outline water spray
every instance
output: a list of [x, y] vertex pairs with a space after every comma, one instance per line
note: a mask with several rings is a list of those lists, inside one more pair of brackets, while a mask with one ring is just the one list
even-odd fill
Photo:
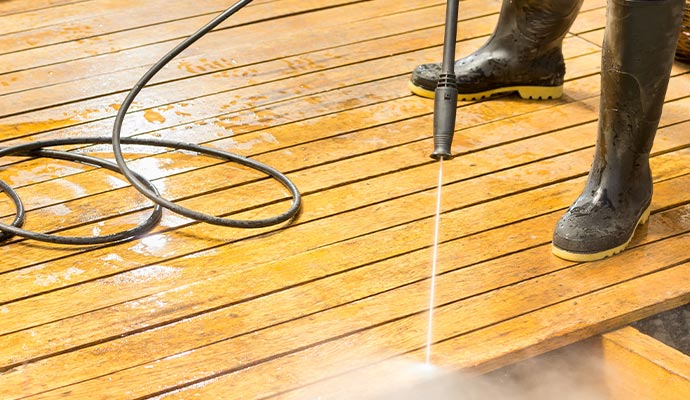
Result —
[[451, 147], [455, 126], [458, 95], [456, 77], [454, 72], [455, 45], [457, 33], [458, 0], [447, 0], [444, 45], [442, 68], [435, 92], [433, 138], [434, 136], [434, 151], [430, 157], [439, 161], [439, 170], [438, 177], [433, 250], [430, 289], [426, 349], [426, 366], [431, 365], [431, 352], [435, 295], [437, 268], [441, 206], [441, 192], [443, 184], [443, 160], [448, 160], [452, 158]]
[[434, 117], [433, 128], [434, 150], [430, 157], [437, 160], [447, 160], [452, 158], [451, 148], [455, 127], [458, 94], [456, 77], [454, 71], [455, 47], [457, 34], [458, 0], [448, 0], [446, 10], [445, 32], [443, 53], [442, 68], [435, 91], [434, 104]]

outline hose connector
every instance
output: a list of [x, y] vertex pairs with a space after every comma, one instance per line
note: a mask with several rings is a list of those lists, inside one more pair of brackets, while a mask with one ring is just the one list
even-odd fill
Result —
[[451, 147], [455, 128], [458, 94], [456, 76], [452, 74], [441, 74], [435, 91], [434, 106], [433, 134], [434, 144], [434, 150], [430, 157], [436, 160], [442, 159], [447, 160], [453, 158], [451, 151]]

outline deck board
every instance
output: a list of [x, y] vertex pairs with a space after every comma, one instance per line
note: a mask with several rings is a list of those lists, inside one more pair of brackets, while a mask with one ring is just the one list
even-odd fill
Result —
[[613, 368], [605, 372], [610, 376], [611, 399], [621, 399], [635, 397], [646, 399], [663, 398], [685, 398], [690, 396], [690, 357], [642, 333], [631, 327], [627, 327], [604, 335], [600, 339], [601, 352]]
[[[375, 396], [397, 385], [425, 378], [380, 362], [389, 358], [413, 365], [424, 359], [437, 164], [429, 160], [433, 102], [410, 95], [406, 83], [413, 66], [438, 59], [441, 49], [444, 1], [258, 0], [174, 62], [141, 94], [125, 122], [126, 135], [183, 140], [231, 151], [260, 160], [287, 173], [304, 194], [304, 212], [291, 225], [253, 230], [214, 227], [166, 212], [160, 225], [143, 238], [111, 246], [71, 247], [14, 239], [3, 245], [4, 264], [0, 265], [0, 398], [72, 398], [352, 398], [352, 382], [374, 376], [377, 383], [356, 389]], [[651, 221], [636, 235], [629, 251], [601, 262], [575, 265], [553, 257], [548, 250], [554, 222], [580, 192], [593, 154], [598, 108], [600, 47], [605, 19], [605, 0], [587, 0], [564, 44], [567, 67], [565, 96], [558, 100], [534, 102], [511, 96], [459, 104], [454, 160], [445, 163], [437, 303], [431, 360], [441, 369], [482, 373], [595, 335], [690, 301], [688, 244], [690, 195], [681, 189], [690, 184], [689, 66], [675, 64], [652, 159], [655, 187]], [[0, 7], [0, 146], [59, 137], [108, 135], [120, 100], [149, 64], [225, 4], [212, 0], [180, 3], [171, 14], [150, 12], [170, 2], [53, 1], [48, 8], [31, 1], [9, 0]], [[146, 217], [150, 205], [115, 174], [66, 161], [0, 159], [0, 178], [16, 187], [28, 205], [27, 228], [72, 235], [104, 233], [130, 227]], [[126, 147], [131, 166], [158, 185], [165, 196], [193, 209], [243, 218], [261, 218], [287, 209], [287, 191], [253, 172], [217, 160], [164, 149]], [[495, 24], [500, 1], [462, 1], [458, 53], [467, 53], [485, 41]], [[90, 154], [111, 158], [107, 146], [74, 146]], [[8, 221], [14, 211], [9, 200], [1, 197], [0, 214]], [[96, 30], [80, 31], [75, 26], [99, 26]]]

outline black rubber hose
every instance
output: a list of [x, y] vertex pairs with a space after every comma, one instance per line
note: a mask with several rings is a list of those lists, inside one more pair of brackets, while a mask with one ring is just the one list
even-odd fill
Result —
[[[129, 92], [118, 111], [113, 128], [112, 143], [116, 161], [127, 180], [143, 194], [153, 201], [174, 212], [186, 217], [216, 225], [247, 228], [258, 228], [285, 221], [298, 213], [301, 203], [299, 193], [289, 180], [280, 173], [265, 166], [260, 167], [242, 156], [242, 164], [256, 168], [268, 174], [282, 182], [293, 194], [294, 200], [293, 205], [288, 212], [277, 217], [258, 221], [243, 221], [221, 218], [189, 209], [162, 198], [146, 188], [136, 177], [128, 167], [121, 150], [121, 132], [124, 119], [127, 111], [140, 91], [162, 68], [183, 51], [229, 17], [251, 2], [251, 0], [241, 0], [236, 3], [182, 42], [164, 56], [148, 70]], [[204, 152], [211, 154], [209, 150], [202, 150], [198, 146], [194, 151]], [[214, 149], [215, 154], [223, 159], [224, 155]]]
[[[0, 180], [0, 188], [12, 198], [17, 209], [17, 215], [12, 225], [0, 223], [0, 239], [5, 239], [12, 234], [41, 241], [64, 244], [90, 245], [123, 241], [141, 235], [154, 227], [160, 220], [163, 207], [192, 219], [217, 225], [245, 228], [260, 228], [285, 222], [297, 216], [301, 208], [301, 196], [296, 186], [282, 173], [260, 162], [234, 154], [189, 143], [153, 139], [121, 138], [121, 130], [125, 115], [137, 95], [150, 80], [177, 55], [235, 13], [251, 2], [251, 0], [240, 0], [174, 48], [149, 69], [128, 94], [119, 109], [114, 124], [112, 137], [96, 137], [57, 139], [23, 144], [0, 149], [0, 156], [21, 155], [56, 158], [99, 166], [121, 174], [140, 192], [156, 204], [151, 216], [138, 227], [112, 235], [89, 237], [65, 237], [28, 231], [21, 228], [25, 218], [25, 212], [21, 200], [10, 186]], [[222, 218], [185, 208], [161, 197], [155, 186], [141, 176], [127, 167], [121, 148], [122, 143], [129, 144], [165, 147], [195, 152], [237, 163], [259, 171], [278, 181], [289, 190], [293, 199], [292, 204], [286, 212], [269, 218], [253, 220], [241, 220]], [[73, 152], [43, 150], [42, 148], [78, 144], [112, 144], [117, 164], [89, 156]]]
[[[157, 191], [153, 190], [150, 186], [146, 187], [158, 201], [156, 203], [177, 213], [199, 221], [203, 221], [219, 225], [244, 228], [256, 228], [269, 226], [290, 220], [298, 213], [301, 206], [301, 197], [297, 188], [284, 174], [269, 166], [252, 159], [220, 150], [189, 143], [156, 139], [130, 138], [124, 138], [120, 141], [125, 144], [141, 145], [159, 147], [165, 147], [195, 152], [237, 163], [259, 171], [278, 181], [289, 190], [293, 199], [291, 207], [286, 211], [278, 215], [263, 219], [251, 220], [241, 220], [222, 218], [200, 213], [180, 206], [160, 197]], [[29, 155], [34, 154], [42, 148], [68, 145], [89, 144], [111, 144], [110, 137], [85, 137], [83, 138], [67, 138], [27, 143], [7, 148], [0, 149], [0, 157], [10, 155]], [[78, 155], [77, 153], [70, 152], [66, 154]], [[120, 172], [119, 166], [116, 171]], [[137, 173], [131, 172], [138, 177]]]
[[[126, 241], [137, 237], [149, 231], [158, 224], [162, 215], [162, 207], [156, 204], [152, 213], [145, 221], [136, 227], [120, 232], [107, 235], [88, 237], [79, 236], [75, 237], [68, 237], [29, 231], [16, 226], [0, 223], [0, 230], [29, 239], [50, 243], [76, 245], [94, 245]], [[51, 143], [43, 142], [31, 143], [40, 146], [27, 154], [24, 146], [17, 146], [0, 149], [0, 156], [15, 155], [26, 155], [59, 159], [84, 163], [101, 167], [119, 173], [119, 168], [116, 164], [102, 159], [73, 152], [40, 149], [41, 146], [48, 147]], [[147, 185], [152, 191], [157, 192], [157, 188], [144, 178], [138, 175], [139, 179]]]
[[[4, 182], [5, 181], [0, 180], [0, 188], [13, 202], [15, 206], [15, 218], [12, 223], [11, 226], [18, 228], [22, 228], [21, 227], [25, 221], [25, 209], [21, 200], [21, 199], [11, 186]], [[0, 231], [0, 242], [7, 240], [15, 235], [9, 232]]]

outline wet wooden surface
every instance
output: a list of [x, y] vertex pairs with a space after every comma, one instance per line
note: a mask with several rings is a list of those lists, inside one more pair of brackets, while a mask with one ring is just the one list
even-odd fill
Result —
[[609, 383], [611, 398], [616, 399], [636, 398], [643, 399], [684, 399], [690, 397], [690, 357], [646, 335], [631, 327], [627, 327], [601, 336], [600, 344], [603, 356], [607, 363], [606, 373], [610, 376]]
[[[153, 233], [115, 246], [69, 247], [16, 239], [1, 246], [0, 280], [0, 398], [303, 398], [351, 396], [354, 385], [372, 395], [425, 377], [409, 366], [424, 362], [438, 163], [430, 161], [432, 101], [410, 95], [406, 83], [415, 65], [440, 59], [445, 1], [257, 0], [172, 62], [137, 99], [125, 123], [125, 136], [164, 138], [198, 143], [255, 158], [288, 174], [304, 195], [303, 213], [291, 225], [253, 230], [226, 228], [197, 223], [168, 212]], [[506, 95], [489, 101], [460, 103], [453, 152], [461, 156], [445, 164], [432, 362], [442, 370], [484, 372], [578, 341], [690, 301], [690, 195], [685, 189], [690, 182], [690, 77], [687, 65], [675, 64], [653, 155], [655, 192], [650, 223], [636, 234], [630, 250], [613, 258], [589, 264], [571, 264], [550, 255], [550, 238], [555, 221], [580, 192], [593, 154], [599, 93], [599, 68], [605, 16], [604, 0], [587, 0], [563, 46], [568, 69], [563, 99], [537, 102]], [[230, 3], [222, 1], [9, 0], [0, 2], [0, 146], [52, 138], [109, 135], [116, 112], [127, 91], [155, 60]], [[151, 205], [117, 175], [88, 166], [61, 161], [0, 159], [0, 178], [15, 187], [29, 210], [26, 228], [66, 235], [103, 234], [129, 228], [147, 217]], [[131, 167], [153, 181], [166, 197], [201, 212], [258, 219], [284, 211], [289, 203], [285, 189], [244, 168], [184, 152], [126, 146]], [[461, 3], [458, 54], [466, 54], [484, 42], [495, 26], [500, 2], [467, 0]], [[108, 146], [84, 146], [76, 150], [112, 159]], [[3, 221], [12, 220], [12, 202], [0, 198]], [[370, 377], [366, 390], [351, 377]]]

